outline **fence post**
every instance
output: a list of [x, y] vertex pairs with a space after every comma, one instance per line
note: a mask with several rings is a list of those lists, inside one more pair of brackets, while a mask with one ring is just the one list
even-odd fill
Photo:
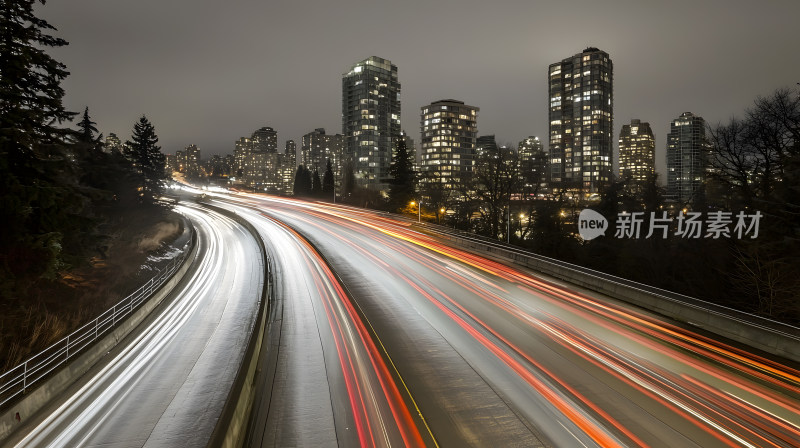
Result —
[[26, 360], [24, 364], [23, 383], [23, 390], [22, 392], [24, 393], [27, 387], [27, 367], [28, 361]]
[[116, 324], [116, 304], [115, 304], [112, 310], [112, 326], [113, 328]]
[[99, 318], [98, 316], [95, 320], [95, 337], [94, 339], [96, 340], [98, 336], [98, 328]]
[[70, 338], [70, 335], [67, 335], [66, 342], [66, 358], [64, 359], [68, 359], [69, 357]]

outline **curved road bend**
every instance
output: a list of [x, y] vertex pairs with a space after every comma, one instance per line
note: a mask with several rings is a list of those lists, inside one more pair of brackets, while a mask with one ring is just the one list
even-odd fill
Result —
[[197, 228], [199, 249], [196, 269], [188, 281], [181, 282], [165, 306], [161, 306], [57, 402], [43, 413], [48, 416], [38, 419], [28, 435], [11, 446], [102, 447], [186, 447], [205, 446], [215, 425], [243, 356], [247, 340], [254, 324], [264, 280], [260, 253], [255, 239], [243, 228], [227, 217], [192, 206], [179, 206], [178, 211], [186, 215]]
[[282, 320], [279, 338], [269, 349], [277, 357], [274, 380], [259, 386], [253, 411], [253, 420], [244, 445], [250, 447], [409, 446], [434, 446], [434, 442], [392, 366], [382, 355], [381, 347], [374, 341], [369, 329], [358, 315], [358, 311], [318, 253], [306, 240], [282, 224], [245, 208], [230, 207], [241, 216], [250, 221], [262, 235], [270, 253], [273, 275], [278, 319]]
[[593, 293], [546, 279], [522, 268], [512, 267], [438, 243], [434, 238], [409, 230], [408, 223], [358, 209], [259, 196], [233, 195], [230, 200], [255, 206], [266, 215], [261, 222], [275, 219], [286, 223], [312, 241], [330, 262], [385, 347], [441, 446], [662, 446], [666, 447], [765, 446], [796, 446], [800, 436], [800, 372], [795, 368], [697, 333], [658, 316]]

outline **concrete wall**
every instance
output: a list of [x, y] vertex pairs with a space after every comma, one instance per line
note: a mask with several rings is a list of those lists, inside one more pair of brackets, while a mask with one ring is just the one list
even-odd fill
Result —
[[504, 260], [513, 262], [578, 286], [598, 292], [663, 315], [681, 322], [687, 323], [766, 352], [795, 361], [800, 363], [800, 329], [773, 321], [666, 291], [659, 291], [654, 288], [599, 273], [583, 272], [545, 260], [533, 254], [527, 255], [518, 250], [512, 250], [495, 245], [453, 235], [436, 233], [437, 237], [447, 240], [462, 248], [490, 254]]
[[[59, 369], [56, 374], [45, 380], [33, 389], [25, 394], [22, 399], [12, 405], [0, 415], [0, 445], [27, 418], [40, 410], [88, 371], [149, 315], [153, 309], [160, 305], [182, 279], [193, 265], [198, 249], [196, 238], [190, 252], [181, 266], [168, 281], [134, 312], [103, 337], [96, 341], [83, 353]], [[15, 418], [17, 412], [21, 416], [21, 422], [17, 422]], [[188, 226], [192, 224], [186, 221]]]
[[264, 268], [265, 280], [258, 311], [258, 318], [249, 339], [242, 363], [232, 386], [220, 417], [208, 443], [207, 447], [239, 447], [243, 446], [253, 402], [255, 397], [256, 375], [260, 373], [257, 368], [260, 355], [266, 333], [265, 328], [268, 314], [272, 304], [270, 271], [264, 243], [259, 233], [247, 220], [228, 210], [207, 204], [202, 204], [207, 207], [234, 220], [248, 230], [258, 243]]

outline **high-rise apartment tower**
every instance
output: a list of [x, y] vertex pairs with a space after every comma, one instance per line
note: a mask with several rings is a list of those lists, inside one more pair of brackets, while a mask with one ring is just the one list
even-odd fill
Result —
[[704, 152], [707, 147], [707, 142], [705, 134], [705, 120], [701, 117], [697, 116], [690, 112], [685, 112], [671, 122], [670, 131], [667, 137], [667, 197], [682, 203], [690, 202], [694, 199], [695, 194], [702, 184], [705, 178], [706, 160]]
[[401, 86], [398, 80], [397, 67], [388, 60], [373, 56], [354, 64], [342, 78], [342, 131], [345, 141], [345, 163], [351, 163], [358, 185], [377, 190], [388, 190], [389, 168], [391, 162], [395, 139], [399, 138], [401, 130], [400, 115], [401, 106], [400, 97]]
[[633, 119], [630, 124], [623, 125], [619, 137], [619, 177], [623, 179], [629, 177], [636, 183], [642, 183], [655, 173], [655, 138], [649, 123], [643, 122], [637, 119]]
[[607, 52], [591, 47], [575, 55], [550, 65], [548, 71], [549, 93], [549, 148], [551, 179], [553, 186], [593, 193], [603, 184], [612, 180], [613, 81], [613, 64]]
[[435, 181], [444, 183], [447, 188], [455, 188], [465, 175], [472, 171], [474, 162], [477, 133], [476, 119], [479, 108], [467, 105], [461, 101], [447, 99], [434, 102], [421, 108], [421, 155], [420, 172], [422, 181]]

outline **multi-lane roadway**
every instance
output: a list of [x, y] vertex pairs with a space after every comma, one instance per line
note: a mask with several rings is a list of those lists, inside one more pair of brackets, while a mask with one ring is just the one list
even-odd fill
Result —
[[[256, 378], [256, 395], [244, 444], [250, 447], [325, 446], [560, 447], [625, 446], [704, 447], [727, 446], [800, 446], [800, 372], [795, 367], [725, 342], [618, 301], [442, 243], [435, 235], [420, 233], [406, 220], [355, 208], [247, 194], [212, 194], [212, 203], [249, 221], [266, 245], [276, 292]], [[24, 446], [203, 446], [215, 424], [253, 324], [263, 282], [263, 262], [256, 240], [234, 221], [198, 204], [181, 208], [201, 233], [201, 265], [170, 306], [155, 316], [53, 407], [20, 444]]]
[[[220, 201], [247, 214], [250, 221], [259, 223], [268, 245], [293, 273], [280, 275], [297, 289], [283, 292], [283, 326], [286, 337], [280, 344], [279, 373], [272, 392], [279, 390], [280, 400], [261, 409], [261, 446], [286, 446], [305, 437], [339, 446], [386, 446], [411, 426], [403, 443], [448, 446], [638, 446], [692, 447], [733, 446], [797, 446], [800, 439], [800, 372], [788, 366], [703, 335], [657, 316], [604, 297], [440, 243], [435, 237], [415, 232], [407, 221], [348, 207], [236, 194]], [[398, 392], [396, 412], [372, 412], [391, 402]], [[385, 380], [368, 381], [355, 371]], [[289, 253], [304, 253], [303, 259], [293, 260]], [[347, 358], [348, 349], [365, 353]], [[351, 331], [337, 335], [333, 328]]]

